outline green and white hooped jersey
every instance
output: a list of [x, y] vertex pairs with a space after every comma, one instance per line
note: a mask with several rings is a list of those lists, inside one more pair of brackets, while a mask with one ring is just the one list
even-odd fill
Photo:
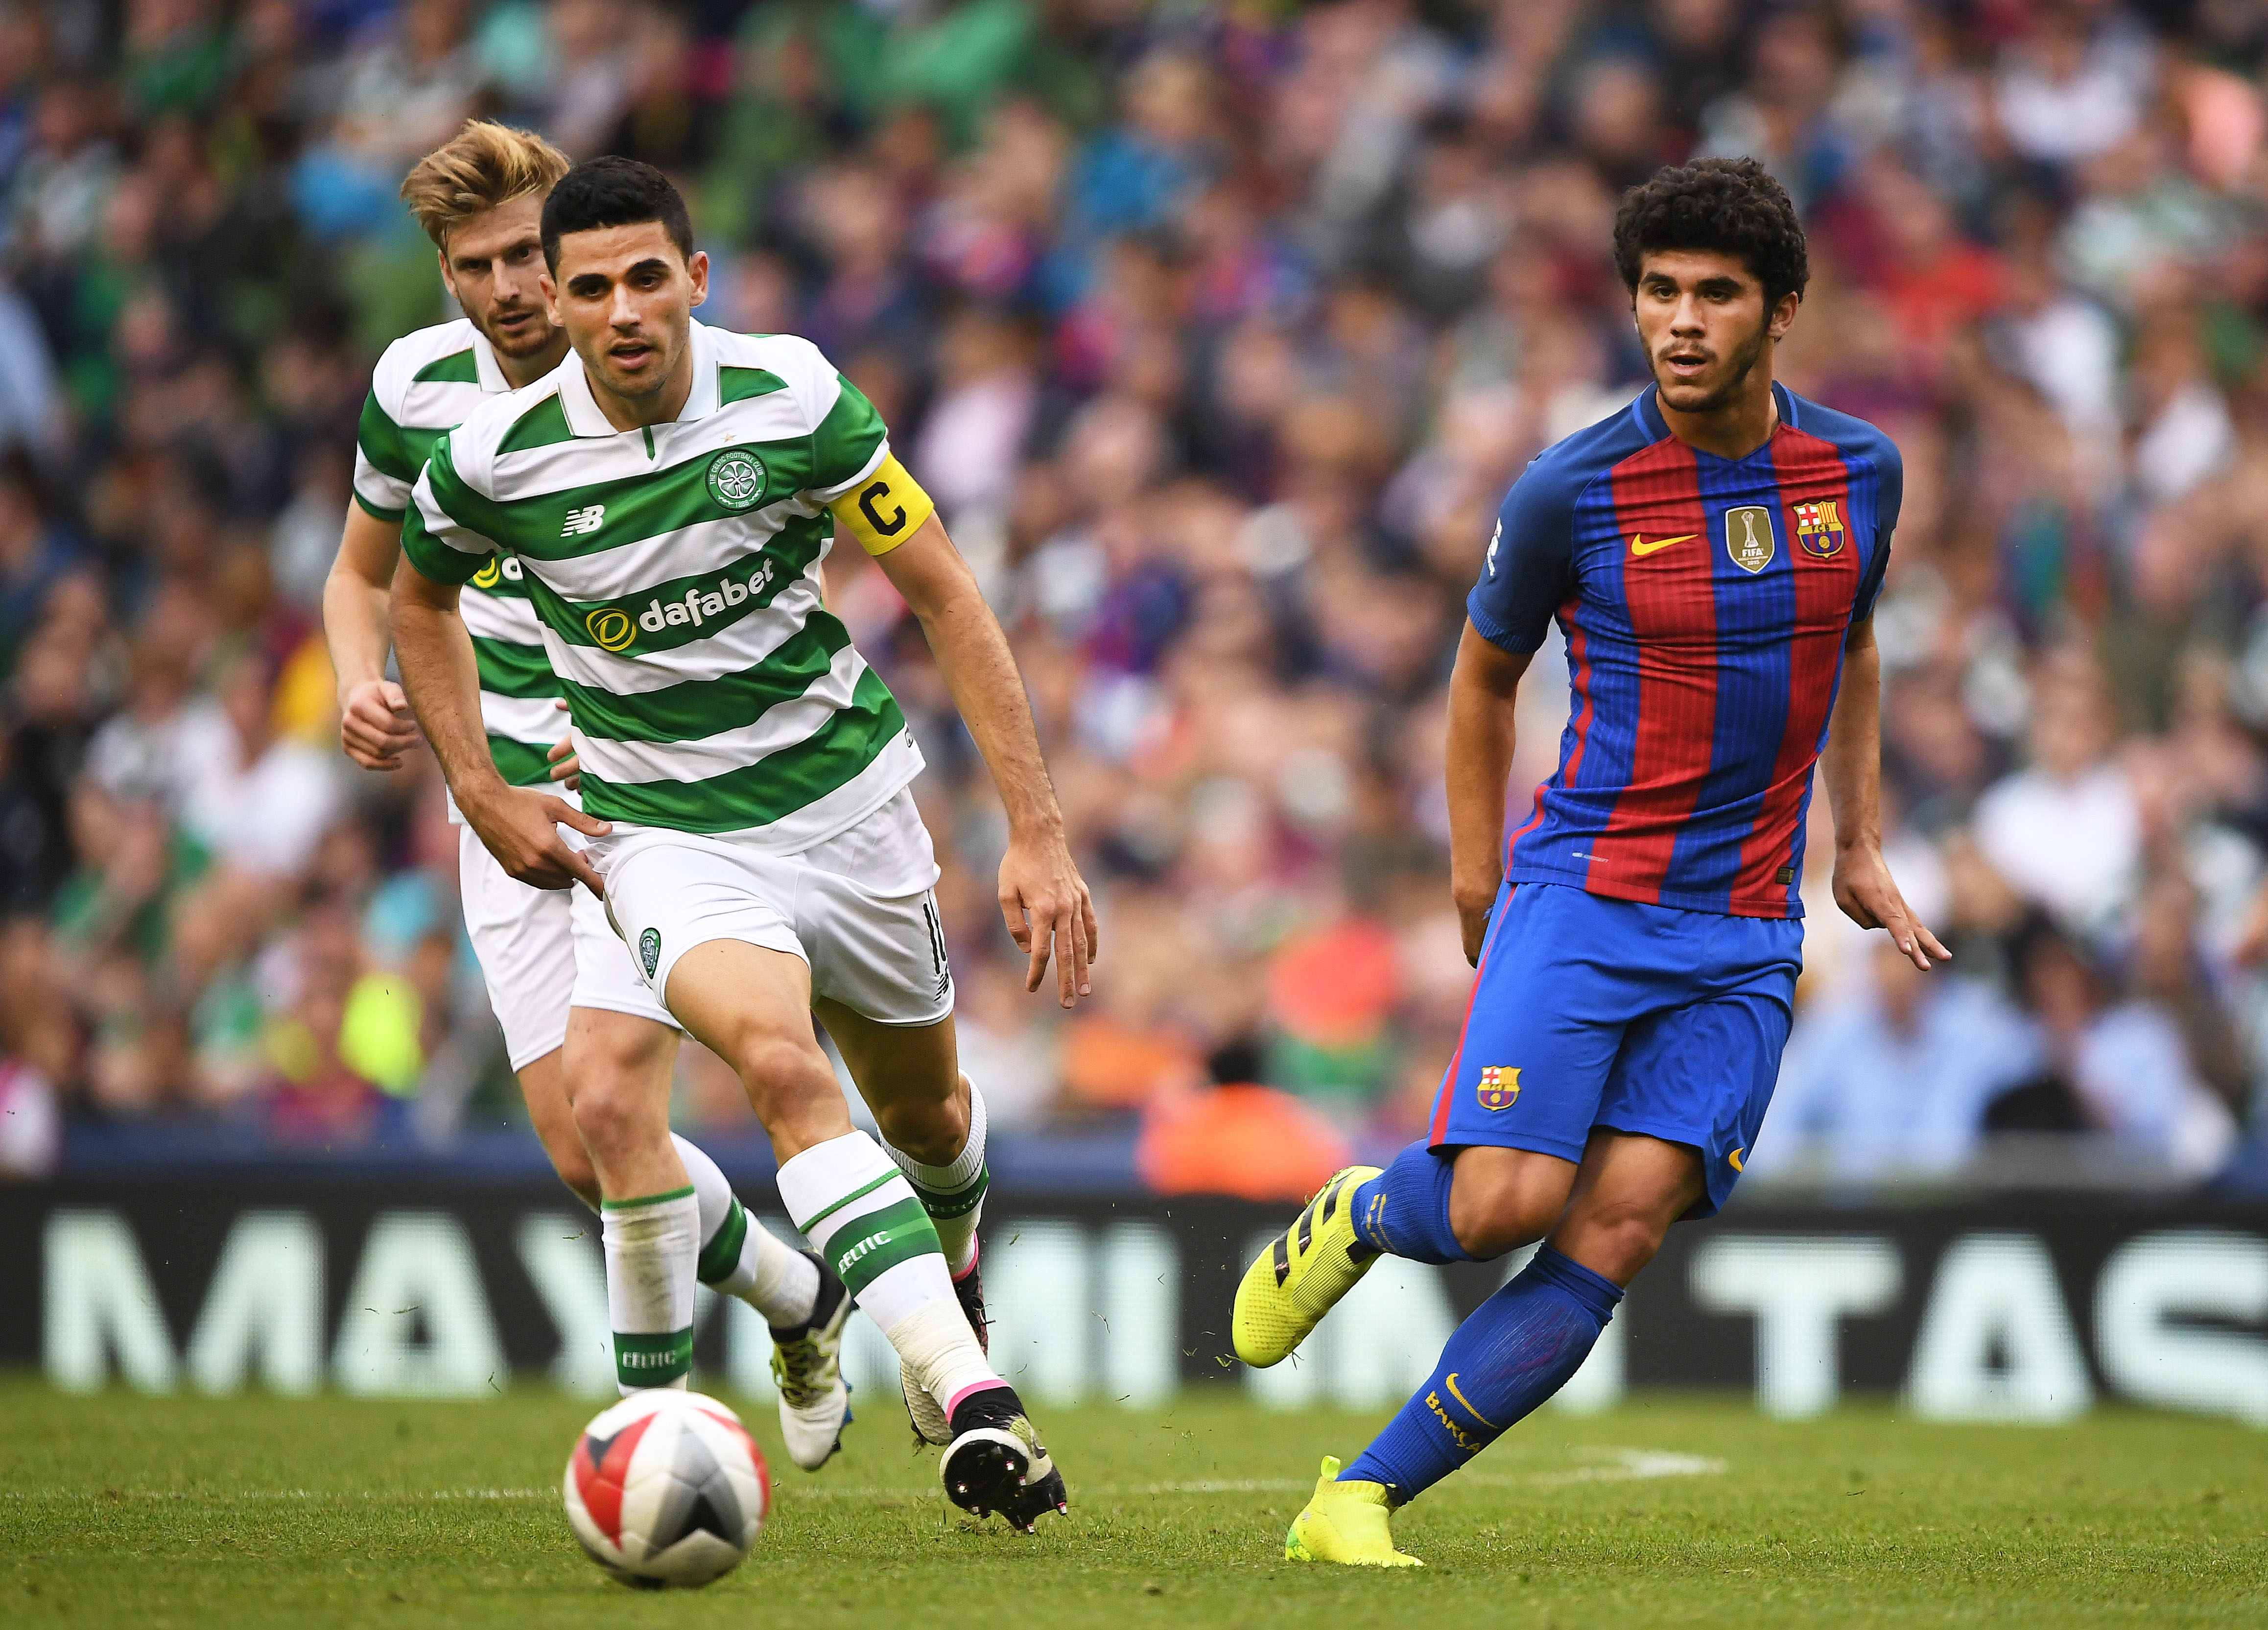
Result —
[[880, 471], [888, 455], [887, 431], [873, 405], [803, 338], [738, 335], [692, 324], [692, 392], [677, 421], [617, 432], [601, 414], [574, 352], [541, 382], [482, 405], [432, 450], [404, 529], [404, 549], [415, 568], [440, 582], [470, 582], [493, 552], [519, 563], [572, 721], [585, 812], [615, 822], [747, 837], [777, 852], [795, 852], [844, 830], [908, 785], [924, 763], [896, 702], [821, 602], [821, 565], [836, 534], [828, 505]]
[[[433, 445], [486, 400], [511, 389], [490, 344], [468, 320], [460, 319], [414, 332], [390, 345], [379, 362], [360, 418], [353, 496], [367, 513], [382, 520], [401, 520], [410, 503], [412, 489]], [[541, 626], [528, 599], [518, 561], [497, 556], [468, 579], [460, 602], [478, 661], [483, 726], [498, 771], [513, 785], [549, 785], [548, 750], [563, 734], [556, 703], [559, 691], [541, 646]]]

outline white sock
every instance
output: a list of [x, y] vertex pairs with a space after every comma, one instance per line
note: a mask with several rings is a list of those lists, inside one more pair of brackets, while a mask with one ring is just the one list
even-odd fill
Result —
[[977, 1256], [976, 1235], [990, 1178], [985, 1156], [987, 1117], [983, 1101], [974, 1082], [963, 1075], [970, 1097], [970, 1119], [967, 1139], [960, 1154], [945, 1166], [930, 1166], [886, 1142], [883, 1147], [909, 1180], [934, 1227], [951, 1275], [957, 1280], [974, 1265]]
[[777, 1182], [791, 1218], [845, 1282], [863, 1309], [890, 1341], [910, 1374], [949, 1413], [962, 1394], [1004, 1383], [990, 1368], [958, 1304], [934, 1228], [904, 1176], [866, 1132], [854, 1132], [806, 1149], [780, 1167]]
[[686, 1139], [672, 1133], [672, 1140], [691, 1179], [699, 1209], [699, 1252], [696, 1261], [696, 1279], [720, 1293], [741, 1298], [762, 1315], [769, 1325], [799, 1327], [811, 1317], [821, 1286], [817, 1267], [747, 1215], [714, 1160]]
[[660, 1386], [685, 1387], [691, 1368], [696, 1259], [698, 1253], [698, 1207], [694, 1189], [689, 1185], [678, 1191], [602, 1203], [602, 1236], [619, 1385], [623, 1393]]

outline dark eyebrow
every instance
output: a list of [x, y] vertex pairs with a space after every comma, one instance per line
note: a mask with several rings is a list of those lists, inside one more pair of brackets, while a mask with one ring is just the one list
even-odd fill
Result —
[[666, 272], [669, 264], [664, 257], [653, 256], [636, 262], [624, 272], [623, 277], [632, 277], [652, 270], [661, 270]]

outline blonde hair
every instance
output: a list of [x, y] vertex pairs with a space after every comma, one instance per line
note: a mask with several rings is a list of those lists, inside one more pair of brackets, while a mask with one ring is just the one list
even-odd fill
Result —
[[455, 225], [524, 195], [546, 194], [571, 167], [568, 157], [540, 136], [490, 120], [468, 120], [455, 137], [419, 161], [405, 178], [399, 194], [435, 244], [446, 250], [446, 234]]

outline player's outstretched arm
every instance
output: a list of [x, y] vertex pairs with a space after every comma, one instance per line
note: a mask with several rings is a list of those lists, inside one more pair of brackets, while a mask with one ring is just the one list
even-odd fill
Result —
[[386, 678], [389, 590], [400, 556], [401, 521], [382, 520], [350, 500], [340, 550], [323, 589], [323, 620], [327, 642], [336, 680], [342, 745], [351, 760], [366, 769], [390, 772], [401, 768], [401, 755], [417, 741], [417, 730], [401, 687]]
[[999, 903], [1012, 939], [1030, 958], [1027, 989], [1038, 991], [1053, 953], [1061, 1004], [1067, 1008], [1092, 990], [1088, 969], [1099, 954], [1099, 930], [1090, 893], [1070, 852], [1061, 811], [1042, 756], [1028, 700], [1008, 643], [966, 564], [933, 513], [904, 542], [875, 558], [919, 620], [945, 679], [1004, 800], [1011, 835], [999, 877]]
[[477, 661], [459, 608], [460, 586], [431, 579], [414, 567], [396, 573], [390, 602], [394, 639], [404, 688], [467, 822], [511, 876], [541, 889], [568, 889], [578, 881], [603, 896], [603, 884], [589, 861], [562, 840], [555, 824], [563, 822], [590, 836], [602, 836], [611, 830], [607, 822], [592, 819], [556, 796], [509, 785], [496, 770], [481, 722]]
[[1477, 966], [1492, 906], [1503, 879], [1506, 788], [1515, 743], [1516, 689], [1534, 654], [1506, 651], [1487, 639], [1469, 620], [1463, 631], [1450, 683], [1447, 750], [1447, 793], [1450, 822], [1452, 889], [1469, 963]]
[[1820, 760], [1837, 830], [1832, 892], [1838, 906], [1862, 928], [1886, 928], [1900, 949], [1921, 970], [1929, 970], [1933, 959], [1950, 960], [1950, 953], [1908, 907], [1882, 857], [1880, 807], [1880, 662], [1870, 616], [1853, 624], [1847, 638], [1840, 686], [1830, 718], [1829, 740]]

